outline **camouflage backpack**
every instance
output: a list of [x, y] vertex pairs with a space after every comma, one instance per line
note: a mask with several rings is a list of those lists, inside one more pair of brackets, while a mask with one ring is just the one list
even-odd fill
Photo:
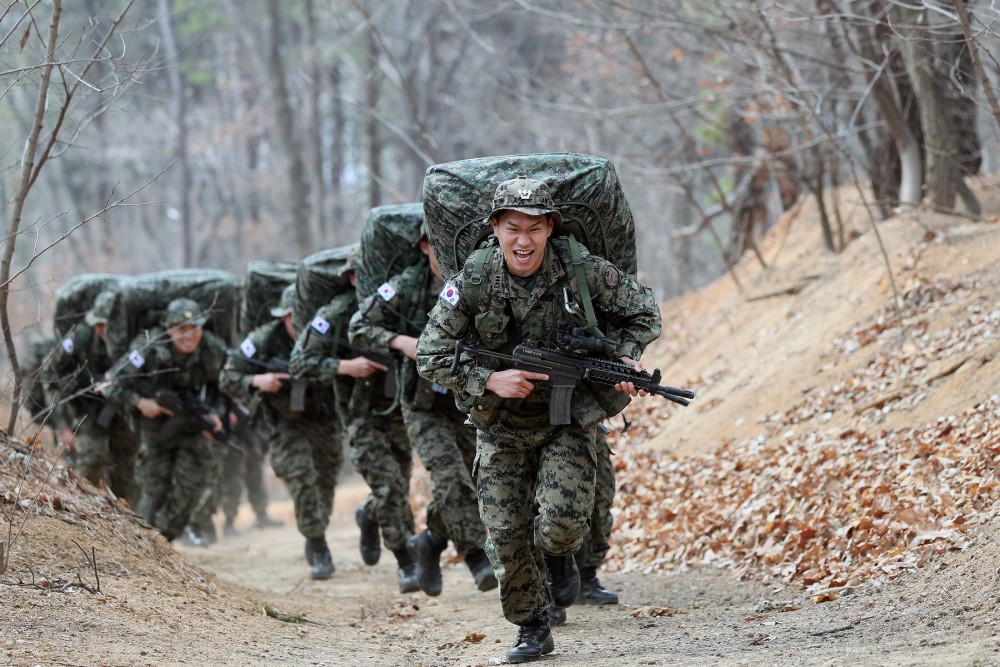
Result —
[[52, 335], [44, 335], [33, 340], [29, 344], [26, 356], [21, 367], [23, 383], [22, 388], [22, 398], [25, 407], [29, 412], [33, 423], [40, 424], [45, 421], [50, 407], [50, 400], [42, 377], [43, 369], [49, 358], [57, 348], [57, 339]]
[[361, 233], [361, 251], [357, 275], [356, 291], [360, 302], [372, 294], [391, 277], [421, 260], [424, 256], [416, 245], [420, 238], [424, 214], [423, 205], [419, 203], [381, 206], [371, 209]]
[[55, 337], [64, 338], [76, 324], [82, 321], [92, 306], [97, 295], [103, 291], [116, 291], [120, 292], [124, 283], [129, 278], [119, 275], [94, 273], [75, 276], [56, 291], [53, 328]]
[[457, 274], [473, 251], [487, 243], [493, 237], [491, 224], [488, 218], [497, 186], [502, 182], [521, 175], [545, 182], [563, 219], [553, 236], [572, 236], [592, 253], [608, 260], [631, 275], [636, 276], [637, 266], [634, 221], [615, 169], [609, 160], [586, 154], [558, 153], [476, 158], [431, 166], [425, 173], [423, 203], [430, 239], [445, 276]]
[[[109, 320], [109, 347], [114, 357], [123, 355], [129, 342], [143, 330], [159, 326], [166, 307], [173, 299], [188, 298], [196, 302], [211, 315], [205, 327], [231, 346], [238, 341], [238, 321], [243, 288], [241, 282], [230, 273], [212, 269], [173, 269], [130, 277], [123, 284], [121, 305]], [[121, 337], [119, 332], [125, 332], [127, 336]]]
[[292, 261], [255, 260], [248, 263], [244, 281], [243, 298], [240, 308], [239, 325], [241, 333], [245, 334], [271, 319], [270, 310], [278, 305], [283, 290], [287, 286], [295, 282], [299, 263]]
[[296, 330], [300, 331], [307, 327], [318, 309], [330, 302], [334, 297], [352, 288], [344, 269], [352, 252], [356, 252], [356, 244], [317, 252], [307, 257], [298, 264], [295, 278], [296, 296], [293, 306], [293, 320]]

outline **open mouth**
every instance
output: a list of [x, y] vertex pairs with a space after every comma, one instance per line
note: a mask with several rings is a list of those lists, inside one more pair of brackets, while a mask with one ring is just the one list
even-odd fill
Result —
[[529, 262], [533, 254], [533, 250], [513, 250], [513, 254], [515, 258], [518, 262]]

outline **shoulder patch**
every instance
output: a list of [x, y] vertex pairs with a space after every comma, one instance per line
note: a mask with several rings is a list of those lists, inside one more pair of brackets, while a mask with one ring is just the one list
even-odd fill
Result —
[[130, 363], [136, 368], [140, 368], [145, 364], [145, 360], [142, 354], [137, 350], [133, 349], [129, 354], [128, 358]]
[[386, 282], [381, 285], [377, 290], [382, 299], [388, 302], [396, 295], [396, 291], [390, 283]]
[[619, 270], [614, 266], [609, 264], [604, 270], [604, 278], [605, 282], [609, 288], [615, 288], [620, 284], [621, 278]]
[[256, 347], [248, 336], [240, 345], [241, 350], [247, 358], [252, 358], [256, 351]]
[[456, 307], [460, 299], [459, 293], [456, 287], [449, 282], [445, 282], [439, 294], [440, 299], [453, 309]]
[[62, 348], [67, 354], [72, 355], [75, 349], [74, 342], [71, 337], [67, 337], [62, 340], [61, 345]]
[[311, 323], [311, 327], [321, 334], [326, 334], [330, 328], [330, 324], [328, 320], [321, 316], [317, 314], [314, 318]]

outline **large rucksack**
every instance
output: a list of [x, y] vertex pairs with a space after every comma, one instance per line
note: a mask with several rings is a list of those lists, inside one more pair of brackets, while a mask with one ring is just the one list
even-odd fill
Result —
[[307, 257], [298, 264], [295, 280], [296, 297], [293, 303], [293, 320], [296, 330], [300, 331], [309, 325], [317, 310], [328, 303], [336, 296], [351, 288], [349, 280], [343, 269], [350, 254], [356, 250], [356, 244], [324, 250]]
[[240, 308], [239, 327], [242, 334], [246, 334], [271, 319], [270, 310], [277, 306], [284, 289], [296, 281], [299, 263], [294, 261], [253, 260], [249, 262], [244, 280], [243, 297]]
[[421, 226], [423, 222], [424, 212], [422, 203], [379, 206], [371, 209], [361, 232], [361, 251], [359, 264], [356, 272], [357, 280], [356, 291], [360, 302], [372, 294], [391, 277], [420, 261], [423, 256], [417, 244], [421, 236]]
[[635, 231], [633, 217], [613, 164], [609, 160], [591, 155], [567, 153], [483, 157], [435, 165], [427, 169], [424, 182], [423, 207], [431, 241], [444, 276], [455, 275], [461, 270], [470, 254], [492, 238], [492, 226], [487, 217], [492, 208], [492, 201], [498, 183], [523, 175], [546, 183], [564, 220], [554, 231], [555, 236], [572, 235], [592, 253], [605, 258], [635, 277], [637, 270]]
[[103, 291], [109, 291], [120, 292], [128, 277], [120, 275], [91, 273], [75, 276], [57, 289], [53, 319], [53, 325], [54, 335], [59, 338], [65, 337], [74, 326], [81, 321], [93, 305], [96, 297]]
[[[166, 307], [173, 299], [186, 298], [195, 300], [210, 316], [205, 328], [230, 345], [239, 341], [238, 321], [243, 288], [241, 281], [228, 272], [211, 269], [173, 269], [130, 277], [124, 281], [121, 292], [121, 307], [115, 309], [108, 324], [109, 347], [114, 357], [123, 355], [129, 342], [143, 330], [159, 326]], [[125, 337], [120, 337], [119, 332], [127, 332]]]

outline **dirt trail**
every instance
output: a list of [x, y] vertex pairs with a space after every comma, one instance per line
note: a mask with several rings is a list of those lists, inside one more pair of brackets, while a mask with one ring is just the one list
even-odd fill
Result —
[[[461, 561], [446, 567], [443, 595], [399, 594], [391, 553], [373, 568], [361, 564], [352, 512], [368, 490], [356, 476], [340, 485], [328, 537], [337, 570], [331, 581], [311, 582], [288, 500], [274, 501], [271, 513], [286, 520], [285, 527], [244, 533], [203, 550], [167, 543], [121, 505], [69, 472], [23, 454], [24, 445], [0, 442], [0, 542], [9, 544], [10, 564], [0, 575], [0, 665], [409, 665], [502, 665], [515, 629], [502, 618], [496, 592], [479, 593]], [[669, 326], [650, 354], [673, 384], [700, 383], [696, 405], [639, 423], [629, 448], [701, 454], [763, 434], [861, 426], [864, 431], [934, 422], [999, 394], [997, 328], [983, 328], [980, 335], [923, 370], [912, 361], [935, 333], [975, 315], [1000, 313], [996, 288], [1000, 232], [996, 215], [981, 224], [923, 212], [880, 224], [899, 285], [936, 285], [939, 279], [963, 284], [906, 325], [926, 330], [926, 336], [903, 345], [904, 358], [916, 370], [898, 398], [876, 386], [863, 400], [879, 400], [875, 409], [838, 401], [835, 390], [870, 366], [878, 354], [899, 349], [898, 336], [880, 330], [881, 310], [892, 295], [878, 245], [863, 220], [848, 219], [859, 235], [841, 256], [831, 256], [820, 245], [814, 210], [808, 204], [780, 223], [762, 243], [770, 267], [756, 267], [752, 258], [737, 267], [742, 290], [727, 278], [665, 306]], [[642, 570], [647, 561], [631, 560], [622, 572], [601, 573], [602, 582], [620, 592], [622, 604], [612, 608], [572, 607], [567, 624], [555, 630], [556, 652], [539, 664], [555, 666], [652, 665], [1000, 665], [1000, 469], [978, 489], [984, 505], [960, 549], [930, 556], [920, 569], [870, 580], [821, 604], [801, 588], [738, 580], [731, 569], [689, 566], [670, 573]], [[817, 395], [830, 406], [790, 428], [780, 427], [774, 418]], [[979, 187], [985, 211], [1000, 211], [1000, 183], [985, 178]], [[305, 617], [306, 623], [289, 623], [267, 616], [265, 607]], [[949, 490], [932, 486], [921, 493], [939, 504]], [[842, 352], [845, 342], [872, 333], [855, 353]], [[253, 518], [244, 506], [237, 525], [246, 528]], [[663, 524], [654, 512], [644, 521]]]

